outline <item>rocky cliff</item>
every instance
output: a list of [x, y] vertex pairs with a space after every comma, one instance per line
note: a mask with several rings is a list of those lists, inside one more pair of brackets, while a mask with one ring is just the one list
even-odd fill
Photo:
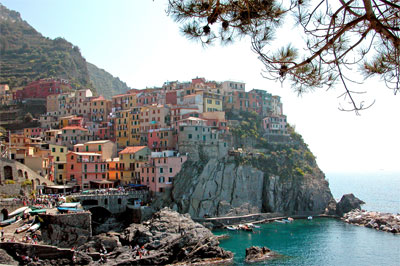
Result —
[[174, 208], [181, 212], [188, 213], [194, 217], [202, 217], [207, 214], [214, 216], [225, 216], [265, 212], [279, 212], [285, 214], [310, 214], [323, 213], [329, 202], [333, 199], [327, 182], [322, 172], [317, 169], [310, 173], [303, 176], [297, 175], [286, 176], [273, 174], [262, 170], [250, 164], [238, 165], [233, 162], [227, 162], [211, 159], [203, 167], [195, 162], [188, 162], [175, 182], [172, 194]]
[[[182, 213], [188, 213], [194, 217], [203, 217], [207, 214], [211, 216], [229, 216], [263, 212], [276, 212], [289, 215], [307, 215], [323, 213], [328, 204], [334, 202], [329, 186], [323, 173], [316, 163], [315, 158], [306, 145], [300, 135], [291, 130], [291, 134], [288, 142], [277, 144], [268, 142], [257, 132], [261, 132], [256, 118], [249, 114], [243, 124], [247, 127], [254, 127], [254, 134], [248, 135], [249, 130], [244, 127], [233, 128], [233, 136], [232, 147], [238, 147], [243, 141], [247, 143], [243, 151], [222, 157], [213, 155], [205, 151], [200, 156], [200, 160], [186, 162], [181, 172], [174, 180], [174, 187], [171, 193], [170, 206]], [[203, 147], [197, 147], [200, 152]], [[244, 138], [242, 134], [247, 134]]]

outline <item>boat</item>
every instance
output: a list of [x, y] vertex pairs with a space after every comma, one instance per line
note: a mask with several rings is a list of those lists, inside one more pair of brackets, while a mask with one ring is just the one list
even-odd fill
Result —
[[40, 228], [40, 223], [37, 223], [33, 225], [27, 230], [30, 232], [34, 232], [38, 229]]
[[290, 221], [286, 219], [281, 219], [283, 220], [275, 220], [275, 222], [280, 223], [285, 223], [283, 224], [287, 223], [290, 223]]
[[41, 213], [46, 213], [47, 210], [45, 209], [34, 209], [36, 210], [32, 210], [28, 213], [31, 215], [35, 215]]
[[20, 233], [25, 231], [29, 229], [33, 224], [34, 223], [28, 223], [16, 229], [16, 233]]
[[250, 227], [246, 225], [240, 224], [239, 227], [241, 230], [248, 231], [252, 231], [252, 227], [251, 229]]
[[291, 217], [287, 217], [289, 218], [287, 219], [290, 223], [294, 221], [295, 220]]
[[64, 203], [57, 207], [58, 211], [62, 213], [71, 212], [80, 212], [84, 211], [84, 210], [79, 202], [76, 202], [72, 203]]
[[0, 226], [6, 226], [11, 224], [17, 221], [17, 219], [18, 215], [17, 217], [13, 217], [6, 220], [4, 220], [0, 222]]
[[312, 220], [314, 218], [312, 216], [308, 216], [307, 218], [308, 220]]
[[21, 214], [28, 209], [30, 208], [28, 207], [22, 207], [18, 209], [10, 213], [9, 213], [8, 217], [10, 217], [10, 218], [19, 214]]
[[226, 227], [228, 230], [235, 231], [239, 229], [239, 228], [235, 226], [228, 226]]
[[246, 225], [251, 228], [262, 228], [260, 226], [256, 225], [255, 225], [252, 223], [247, 223]]

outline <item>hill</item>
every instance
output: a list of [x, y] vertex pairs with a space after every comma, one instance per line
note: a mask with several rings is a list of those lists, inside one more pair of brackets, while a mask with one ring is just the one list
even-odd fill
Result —
[[24, 86], [31, 81], [42, 78], [55, 77], [62, 78], [70, 80], [72, 87], [78, 89], [83, 87], [91, 89], [99, 94], [104, 94], [109, 97], [113, 94], [121, 93], [129, 89], [125, 84], [105, 71], [100, 69], [93, 65], [88, 63], [82, 55], [79, 48], [66, 40], [62, 38], [51, 39], [43, 36], [25, 21], [23, 20], [18, 12], [10, 10], [1, 4], [0, 5], [0, 83], [8, 83], [12, 88]]
[[124, 93], [132, 88], [127, 86], [125, 82], [121, 81], [118, 77], [115, 77], [103, 69], [101, 69], [91, 63], [87, 62], [87, 68], [89, 72], [89, 76], [92, 82], [98, 93], [109, 99], [110, 99], [112, 95], [120, 94]]

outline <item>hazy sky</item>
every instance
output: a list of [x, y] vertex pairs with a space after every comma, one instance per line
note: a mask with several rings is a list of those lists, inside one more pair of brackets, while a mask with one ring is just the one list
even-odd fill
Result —
[[[244, 40], [233, 45], [222, 47], [218, 44], [204, 49], [200, 44], [188, 40], [179, 33], [179, 25], [166, 16], [166, 0], [109, 0], [105, 1], [99, 0], [0, 0], [7, 7], [21, 13], [22, 18], [45, 36], [50, 38], [63, 37], [75, 45], [79, 46], [84, 57], [90, 62], [118, 77], [131, 87], [141, 89], [146, 87], [161, 86], [163, 82], [175, 80], [188, 81], [197, 76], [216, 81], [232, 80], [246, 82], [246, 89], [264, 89], [274, 94], [280, 95], [284, 104], [284, 113], [288, 116], [288, 120], [303, 137], [316, 157], [319, 165], [324, 172], [347, 172], [400, 171], [400, 123], [397, 117], [400, 113], [400, 96], [387, 89], [382, 81], [370, 81], [360, 86], [369, 93], [362, 96], [367, 102], [376, 99], [375, 105], [358, 116], [353, 112], [344, 112], [337, 110], [343, 100], [336, 98], [343, 92], [340, 86], [328, 92], [322, 89], [299, 97], [291, 91], [289, 84], [274, 83], [261, 77], [262, 65], [250, 48], [250, 43]], [[296, 41], [296, 30], [290, 28], [279, 32], [276, 36], [284, 41]]]

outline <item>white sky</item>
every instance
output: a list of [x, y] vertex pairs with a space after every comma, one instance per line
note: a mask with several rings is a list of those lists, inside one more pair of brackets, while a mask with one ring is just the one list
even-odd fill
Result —
[[[388, 90], [382, 82], [368, 81], [361, 87], [369, 92], [364, 98], [369, 100], [376, 99], [375, 105], [358, 116], [353, 112], [342, 112], [338, 110], [339, 104], [344, 102], [336, 97], [342, 93], [341, 86], [329, 92], [321, 90], [299, 97], [291, 91], [289, 84], [274, 83], [262, 78], [260, 74], [262, 65], [250, 48], [250, 43], [245, 40], [230, 46], [222, 47], [218, 44], [205, 49], [200, 44], [188, 40], [179, 33], [179, 25], [165, 14], [166, 0], [115, 0], [111, 1], [95, 0], [34, 0], [1, 0], [2, 5], [21, 13], [22, 18], [45, 36], [51, 38], [62, 37], [80, 47], [83, 56], [90, 62], [118, 77], [132, 88], [142, 89], [146, 87], [161, 86], [163, 82], [175, 80], [188, 81], [197, 76], [216, 81], [232, 80], [247, 82], [246, 89], [264, 89], [282, 97], [284, 113], [288, 116], [288, 120], [303, 137], [316, 157], [319, 165], [324, 172], [400, 172], [400, 125], [397, 117], [400, 113], [399, 96], [394, 96], [392, 91]], [[296, 41], [296, 30], [288, 29], [278, 32], [278, 37], [284, 41]]]

